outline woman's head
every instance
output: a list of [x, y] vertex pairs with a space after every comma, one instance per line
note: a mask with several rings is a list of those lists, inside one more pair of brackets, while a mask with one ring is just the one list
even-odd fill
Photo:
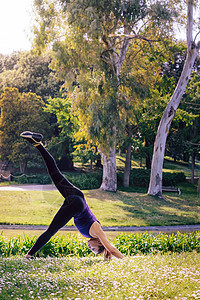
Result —
[[88, 243], [87, 241], [89, 249], [95, 254], [99, 254], [103, 252], [105, 249], [105, 248], [102, 244], [98, 238], [90, 238], [92, 239], [88, 240]]
[[88, 242], [87, 241], [89, 249], [95, 254], [98, 254], [103, 253], [104, 255], [104, 260], [110, 260], [112, 257], [111, 253], [105, 248], [98, 238], [91, 238]]

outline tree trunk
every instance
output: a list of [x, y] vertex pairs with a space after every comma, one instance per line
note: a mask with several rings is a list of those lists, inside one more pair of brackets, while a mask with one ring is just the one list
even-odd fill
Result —
[[131, 151], [132, 143], [129, 143], [129, 145], [126, 152], [126, 156], [125, 167], [124, 171], [123, 184], [124, 187], [129, 187], [130, 176], [131, 166]]
[[188, 45], [187, 55], [183, 70], [175, 90], [164, 112], [160, 122], [155, 140], [151, 171], [150, 183], [149, 184], [148, 194], [153, 196], [157, 195], [162, 197], [162, 170], [163, 166], [165, 149], [166, 141], [169, 129], [172, 121], [181, 99], [190, 76], [195, 59], [196, 59], [199, 48], [199, 42], [197, 46], [196, 46], [192, 39], [193, 12], [193, 6], [191, 1], [188, 1], [187, 31], [187, 47]]
[[189, 163], [189, 154], [187, 153], [183, 153], [183, 161]]
[[197, 191], [198, 193], [200, 198], [200, 178], [199, 176], [198, 181]]
[[[115, 132], [112, 138], [113, 139], [112, 148], [108, 154], [103, 151], [100, 151], [103, 163], [103, 178], [102, 183], [100, 189], [102, 190], [116, 192], [117, 190], [117, 179], [116, 156], [116, 147], [115, 149], [116, 141], [116, 129], [114, 125], [114, 129], [113, 131]], [[116, 79], [117, 87], [117, 91], [119, 87], [119, 81], [120, 71], [125, 59], [126, 54], [130, 43], [130, 39], [124, 38], [121, 49], [120, 48], [120, 53], [117, 52], [116, 46], [113, 46], [113, 43], [108, 39], [104, 36], [103, 35], [102, 39], [105, 44], [106, 48], [109, 49], [109, 52], [110, 57], [107, 57], [103, 55], [101, 57], [104, 61], [110, 65], [113, 73], [113, 75]], [[118, 101], [118, 91], [116, 92], [117, 98], [117, 103]], [[125, 34], [127, 30], [125, 27]], [[113, 50], [111, 51], [110, 51], [111, 48]]]
[[146, 167], [149, 171], [151, 168], [151, 157], [149, 153], [148, 153], [146, 157]]
[[192, 153], [192, 164], [191, 177], [191, 181], [193, 185], [194, 183], [194, 176], [195, 162], [195, 153]]
[[20, 173], [25, 173], [26, 168], [27, 164], [27, 162], [25, 161], [21, 161], [20, 164]]
[[103, 178], [102, 183], [100, 189], [103, 190], [107, 191], [116, 192], [117, 190], [117, 182], [116, 163], [116, 151], [114, 147], [110, 152], [109, 154], [101, 153], [103, 164]]
[[98, 154], [96, 162], [96, 165], [95, 166], [99, 168], [102, 168], [101, 157], [101, 156], [102, 155]]

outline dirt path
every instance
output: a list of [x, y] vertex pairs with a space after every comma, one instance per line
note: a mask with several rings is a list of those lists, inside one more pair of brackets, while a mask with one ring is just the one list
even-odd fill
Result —
[[[127, 232], [147, 232], [156, 233], [160, 232], [165, 233], [174, 233], [179, 232], [184, 233], [195, 232], [200, 231], [200, 225], [177, 225], [175, 226], [147, 226], [121, 227], [104, 227], [102, 228], [106, 231]], [[40, 225], [42, 226], [36, 225], [16, 225], [12, 224], [10, 225], [4, 224], [0, 224], [0, 230], [8, 230], [6, 229], [13, 230], [42, 230], [42, 231], [46, 230], [48, 226]], [[77, 231], [76, 227], [74, 226], [66, 226], [61, 229], [63, 231]]]
[[35, 184], [24, 184], [22, 185], [10, 185], [0, 186], [0, 191], [39, 191], [52, 190], [56, 190], [56, 187], [52, 184], [43, 185]]

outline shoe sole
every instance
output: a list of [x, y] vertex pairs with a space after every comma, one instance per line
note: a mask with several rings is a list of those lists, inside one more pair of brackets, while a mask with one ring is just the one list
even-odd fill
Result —
[[22, 132], [20, 135], [21, 137], [27, 139], [31, 139], [34, 143], [39, 144], [40, 144], [43, 138], [43, 135], [39, 134], [37, 135], [40, 136], [40, 141], [35, 140], [33, 137], [33, 133], [29, 132], [31, 133], [29, 134], [24, 135]]

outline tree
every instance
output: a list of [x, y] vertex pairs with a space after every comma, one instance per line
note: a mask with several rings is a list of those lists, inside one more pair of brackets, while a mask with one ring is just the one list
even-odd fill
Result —
[[[178, 120], [172, 122], [171, 129], [168, 135], [166, 147], [166, 154], [174, 158], [174, 160], [184, 160], [185, 162], [189, 162], [189, 158], [192, 152], [192, 145], [191, 140], [194, 135], [193, 128], [195, 123], [195, 128], [198, 124], [197, 113], [199, 113], [198, 102], [198, 90], [199, 80], [198, 76], [199, 68], [199, 60], [198, 55], [194, 63], [192, 75], [187, 86], [181, 102], [179, 106], [183, 112], [177, 116], [177, 111], [174, 117]], [[165, 62], [162, 67], [162, 74], [161, 72], [162, 79], [157, 88], [159, 89], [161, 95], [170, 94], [172, 95], [175, 87], [177, 84], [183, 68], [186, 57], [187, 49], [185, 43], [182, 42], [175, 45], [172, 54], [172, 58]], [[197, 140], [198, 134], [195, 134], [196, 143], [197, 145]]]
[[162, 95], [168, 94], [172, 95], [174, 91], [174, 89], [177, 84], [183, 69], [184, 64], [186, 57], [187, 48], [185, 44], [185, 43], [182, 42], [174, 44], [171, 48], [171, 56], [168, 60], [164, 62], [161, 69], [161, 73], [162, 79], [159, 88], [160, 92], [161, 91]]
[[[191, 156], [192, 160], [192, 183], [194, 183], [194, 178], [195, 158], [198, 156], [200, 147], [199, 143], [200, 141], [199, 133], [200, 131], [199, 123], [200, 115], [200, 103], [199, 99], [200, 95], [199, 92], [200, 86], [200, 82], [199, 84], [200, 78], [199, 74], [198, 69], [194, 71], [193, 71], [190, 78], [189, 82], [186, 88], [184, 96], [183, 95], [183, 100], [180, 106], [181, 108], [194, 114], [196, 117], [193, 121], [191, 125], [185, 128], [184, 132], [185, 134], [185, 145], [186, 143], [188, 157]], [[198, 66], [198, 61], [196, 65]]]
[[146, 165], [147, 169], [151, 169], [151, 160], [154, 140], [156, 135], [156, 131], [160, 120], [163, 109], [165, 107], [167, 99], [168, 99], [167, 96], [161, 97], [159, 91], [154, 89], [151, 93], [151, 97], [144, 100], [138, 108], [137, 112], [138, 136], [139, 141], [141, 141], [143, 146], [141, 148], [140, 146], [141, 156], [146, 158]]
[[6, 87], [16, 87], [19, 91], [21, 93], [25, 92], [26, 93], [30, 92], [35, 93], [40, 96], [46, 101], [50, 97], [55, 98], [59, 93], [63, 82], [59, 80], [56, 76], [55, 71], [50, 70], [51, 58], [49, 54], [45, 54], [41, 56], [35, 55], [27, 51], [25, 52], [14, 53], [10, 55], [5, 55], [0, 58], [0, 92], [3, 92]]
[[151, 170], [151, 174], [148, 192], [148, 194], [155, 196], [156, 195], [162, 197], [162, 171], [164, 159], [165, 147], [167, 137], [170, 126], [183, 94], [185, 90], [187, 84], [196, 58], [200, 47], [200, 43], [196, 43], [192, 36], [193, 30], [193, 7], [194, 5], [192, 0], [188, 0], [187, 3], [187, 56], [185, 62], [184, 67], [176, 87], [174, 92], [164, 112], [160, 122], [155, 140], [153, 157]]
[[[158, 126], [164, 110], [166, 106], [169, 101], [170, 95], [166, 95], [162, 96], [162, 91], [155, 89], [151, 91], [150, 97], [145, 99], [137, 108], [135, 112], [138, 126], [137, 131], [135, 136], [136, 146], [138, 142], [137, 151], [141, 157], [145, 157], [146, 161], [146, 167], [148, 170], [148, 164], [151, 165], [151, 159], [153, 152], [153, 146]], [[169, 137], [171, 137], [167, 144], [167, 151], [172, 154], [171, 150], [175, 148], [175, 145], [180, 148], [186, 141], [180, 143], [180, 136], [179, 127], [181, 131], [181, 137], [186, 134], [182, 132], [184, 127], [189, 127], [192, 123], [196, 117], [196, 114], [188, 112], [183, 109], [178, 108], [175, 116], [173, 120], [172, 125], [169, 131]], [[176, 155], [180, 154], [176, 147]], [[182, 150], [181, 155], [183, 154], [184, 149], [180, 149]], [[178, 146], [176, 142], [179, 142]]]
[[20, 137], [20, 133], [24, 131], [29, 129], [33, 131], [44, 133], [48, 138], [49, 128], [49, 115], [42, 110], [45, 104], [42, 98], [32, 93], [26, 93], [20, 94], [16, 88], [6, 88], [3, 94], [1, 94], [0, 101], [0, 107], [1, 111], [0, 120], [0, 154], [2, 160], [9, 160], [15, 163], [20, 162], [20, 171], [23, 172], [25, 171], [28, 160], [35, 157], [35, 155], [28, 143], [24, 142]]
[[[53, 1], [49, 2], [36, 0], [35, 3], [37, 11], [38, 21], [38, 27], [35, 27], [36, 43], [41, 51], [41, 46], [46, 49], [50, 44], [55, 54], [55, 65], [59, 71], [60, 76], [66, 80], [74, 77], [74, 86], [75, 90], [72, 94], [73, 100], [79, 109], [79, 113], [87, 123], [87, 129], [90, 136], [98, 145], [99, 150], [102, 156], [103, 164], [103, 181], [100, 189], [111, 191], [116, 191], [117, 187], [116, 166], [116, 147], [119, 137], [124, 130], [124, 121], [120, 114], [121, 106], [124, 100], [120, 95], [121, 73], [125, 60], [129, 60], [131, 58], [126, 56], [128, 50], [131, 44], [136, 43], [142, 46], [144, 41], [149, 43], [160, 40], [163, 37], [171, 34], [169, 28], [175, 12], [173, 1], [170, 2], [171, 6], [166, 5], [169, 2], [151, 2], [150, 4], [144, 0], [128, 1], [114, 1], [100, 0], [102, 1], [86, 0], [82, 1], [72, 0]], [[137, 54], [132, 53], [133, 56]], [[85, 80], [85, 87], [83, 83]]]
[[17, 63], [18, 63], [19, 59], [19, 53], [17, 52], [15, 52], [10, 55], [6, 55], [0, 54], [0, 73], [1, 73], [6, 70], [13, 70]]
[[[129, 182], [131, 166], [131, 154], [133, 146], [140, 136], [141, 137], [141, 128], [140, 126], [143, 121], [141, 117], [139, 121], [139, 117], [141, 114], [141, 110], [145, 110], [145, 99], [151, 97], [151, 90], [155, 88], [159, 83], [161, 79], [160, 76], [160, 65], [162, 65], [164, 59], [169, 58], [170, 40], [167, 43], [162, 45], [161, 43], [147, 44], [144, 42], [136, 43], [132, 43], [127, 52], [127, 56], [130, 60], [125, 60], [120, 78], [119, 94], [123, 100], [123, 105], [120, 113], [125, 123], [125, 132], [122, 136], [120, 141], [122, 146], [118, 142], [118, 146], [124, 151], [126, 155], [124, 173], [123, 185], [128, 188]], [[145, 142], [143, 154], [145, 153], [147, 167], [150, 168], [150, 152], [151, 144], [149, 144], [149, 135], [147, 140], [145, 138]], [[141, 142], [141, 138], [139, 139], [137, 150]], [[137, 64], [135, 62], [137, 56]]]
[[55, 126], [56, 130], [55, 131], [54, 136], [49, 143], [49, 147], [54, 157], [56, 157], [58, 166], [62, 171], [66, 171], [73, 170], [72, 153], [74, 149], [74, 135], [78, 129], [77, 119], [72, 115], [71, 110], [71, 102], [69, 98], [65, 96], [61, 97], [53, 98], [48, 98], [48, 103], [46, 106], [45, 111], [53, 114], [56, 118], [55, 122]]

